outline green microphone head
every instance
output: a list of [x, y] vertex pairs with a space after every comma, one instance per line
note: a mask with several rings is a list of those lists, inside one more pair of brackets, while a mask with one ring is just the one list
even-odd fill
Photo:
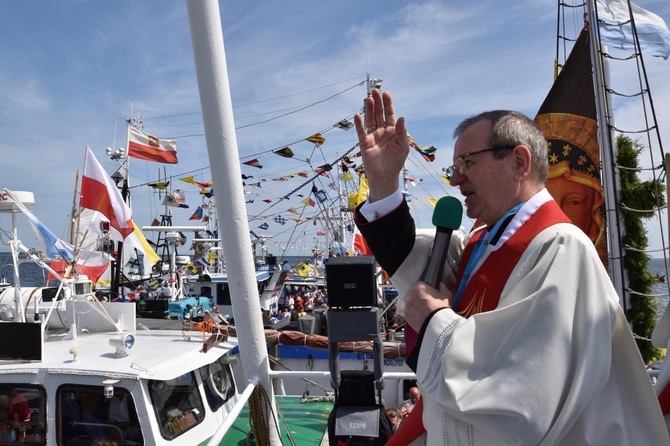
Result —
[[433, 214], [432, 223], [436, 228], [458, 230], [461, 224], [463, 212], [461, 203], [457, 198], [450, 196], [447, 196], [440, 198], [436, 204]]

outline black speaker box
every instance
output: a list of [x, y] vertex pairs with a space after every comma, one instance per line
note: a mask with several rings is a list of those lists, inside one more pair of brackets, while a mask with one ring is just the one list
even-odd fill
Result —
[[374, 256], [355, 256], [353, 257], [332, 257], [325, 263], [328, 304], [331, 309], [339, 308], [344, 309], [355, 307], [377, 307], [376, 286], [374, 268]]

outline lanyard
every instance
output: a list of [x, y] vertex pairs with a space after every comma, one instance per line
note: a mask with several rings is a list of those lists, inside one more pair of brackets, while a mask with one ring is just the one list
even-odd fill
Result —
[[509, 221], [511, 216], [515, 215], [524, 203], [520, 203], [509, 211], [500, 219], [496, 223], [491, 230], [486, 229], [482, 230], [472, 254], [469, 259], [464, 273], [461, 279], [452, 307], [456, 311], [465, 288], [469, 280], [473, 273], [476, 266], [486, 251], [492, 240], [501, 228], [504, 222]]

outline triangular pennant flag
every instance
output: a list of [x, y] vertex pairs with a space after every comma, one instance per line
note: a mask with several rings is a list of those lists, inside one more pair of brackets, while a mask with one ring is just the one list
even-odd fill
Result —
[[344, 119], [333, 125], [333, 127], [339, 128], [344, 130], [348, 130], [352, 128], [354, 124], [346, 119]]
[[190, 220], [200, 220], [202, 219], [204, 215], [204, 211], [202, 207], [198, 206], [194, 213], [189, 219]]
[[261, 163], [260, 163], [258, 159], [254, 159], [244, 162], [243, 163], [243, 164], [254, 167], [261, 168], [263, 167]]
[[308, 141], [318, 145], [321, 145], [325, 143], [325, 138], [320, 134], [322, 133], [316, 133], [305, 139]]
[[436, 149], [434, 146], [430, 146], [419, 150], [419, 152], [427, 162], [432, 162], [435, 160], [435, 155]]
[[329, 164], [325, 164], [323, 165], [318, 167], [313, 171], [318, 174], [323, 176], [330, 177], [331, 176], [327, 173], [332, 170], [332, 166]]
[[170, 182], [168, 180], [167, 182], [162, 182], [150, 183], [147, 185], [155, 189], [162, 190], [166, 190]]
[[288, 147], [285, 147], [283, 148], [272, 152], [283, 157], [290, 158], [292, 158], [294, 155], [293, 151]]
[[301, 203], [302, 203], [309, 206], [314, 207], [315, 205], [315, 201], [308, 197], [301, 201]]

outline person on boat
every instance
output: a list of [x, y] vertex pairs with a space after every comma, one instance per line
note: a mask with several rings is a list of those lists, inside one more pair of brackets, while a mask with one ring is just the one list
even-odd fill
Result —
[[0, 441], [16, 441], [16, 433], [12, 427], [11, 428], [12, 422], [10, 416], [10, 411], [11, 401], [9, 395], [0, 395]]
[[[419, 337], [406, 362], [415, 371], [422, 398], [388, 444], [406, 444], [415, 439], [416, 444], [521, 445], [668, 445], [670, 441], [654, 392], [610, 280], [590, 238], [570, 222], [545, 188], [548, 162], [546, 141], [535, 123], [520, 112], [491, 111], [466, 119], [455, 130], [454, 165], [447, 170], [452, 186], [460, 187], [469, 217], [483, 223], [468, 234], [454, 230], [439, 290], [419, 280], [430, 255], [435, 229], [417, 230], [399, 186], [399, 177], [410, 149], [404, 117], [397, 118], [390, 93], [373, 90], [365, 105], [365, 117], [354, 116], [369, 188], [367, 200], [355, 210], [355, 221], [381, 267], [388, 271], [401, 297], [399, 310]], [[422, 419], [402, 442], [393, 442], [419, 413]]]
[[420, 389], [417, 387], [411, 387], [408, 392], [408, 399], [403, 402], [405, 402], [409, 403], [413, 408], [417, 403], [418, 401], [421, 397]]
[[399, 411], [394, 408], [390, 408], [386, 410], [387, 415], [391, 423], [392, 431], [395, 432], [399, 426], [400, 422], [399, 420], [400, 418]]
[[18, 390], [14, 389], [12, 393], [12, 419], [15, 421], [29, 421], [31, 416], [30, 414], [29, 405], [25, 397]]

